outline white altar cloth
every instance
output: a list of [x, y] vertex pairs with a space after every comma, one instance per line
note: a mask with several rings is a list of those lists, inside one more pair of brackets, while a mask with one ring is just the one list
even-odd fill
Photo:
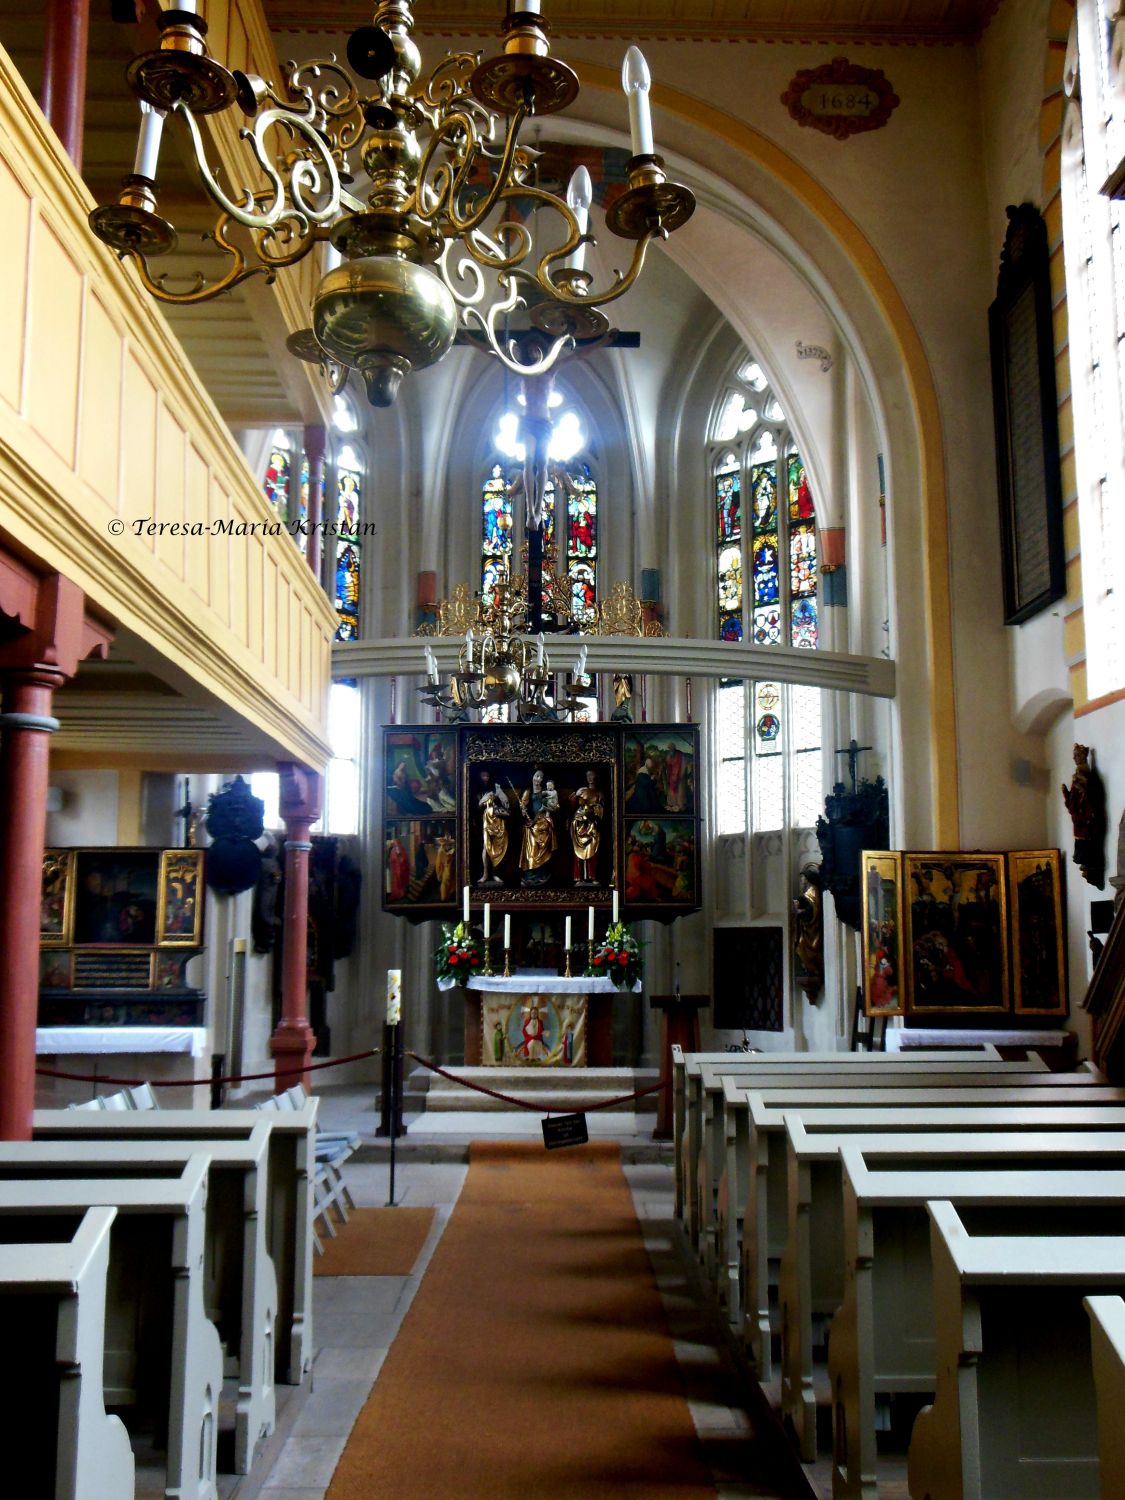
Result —
[[[526, 970], [510, 976], [473, 974], [464, 988], [495, 993], [536, 994], [576, 994], [585, 995], [617, 992], [617, 988], [605, 975], [566, 978], [551, 971]], [[437, 981], [439, 988], [444, 990], [453, 987], [456, 981], [450, 978]], [[642, 986], [638, 983], [633, 989], [638, 993]]]
[[204, 1027], [138, 1027], [120, 1026], [110, 1027], [80, 1026], [76, 1027], [42, 1027], [36, 1029], [36, 1053], [40, 1055], [99, 1054], [189, 1053], [195, 1059], [205, 1054], [208, 1032]]

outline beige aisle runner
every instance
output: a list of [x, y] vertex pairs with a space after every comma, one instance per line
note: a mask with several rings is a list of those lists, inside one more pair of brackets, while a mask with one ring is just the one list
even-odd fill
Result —
[[314, 1274], [329, 1277], [346, 1275], [409, 1276], [429, 1233], [435, 1211], [432, 1207], [362, 1207], [349, 1211], [348, 1223], [337, 1226], [337, 1235], [334, 1239], [322, 1234], [323, 1254], [314, 1257]]
[[327, 1494], [327, 1500], [668, 1500], [704, 1500], [716, 1496], [684, 1395], [662, 1307], [615, 1144], [603, 1143], [548, 1153], [539, 1144], [474, 1142], [467, 1181], [370, 1397], [357, 1420]]

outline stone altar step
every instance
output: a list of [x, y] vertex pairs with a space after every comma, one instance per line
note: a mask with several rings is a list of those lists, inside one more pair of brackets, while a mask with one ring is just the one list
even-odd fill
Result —
[[[458, 1081], [431, 1073], [425, 1097], [425, 1112], [460, 1111], [505, 1111], [519, 1108], [466, 1086], [473, 1083], [532, 1102], [544, 1111], [581, 1111], [604, 1099], [630, 1094], [659, 1082], [659, 1073], [653, 1069], [615, 1068], [571, 1068], [530, 1066], [514, 1068], [492, 1067], [456, 1067], [448, 1069]], [[657, 1096], [655, 1092], [637, 1100], [630, 1100], [611, 1106], [611, 1111], [655, 1113]]]

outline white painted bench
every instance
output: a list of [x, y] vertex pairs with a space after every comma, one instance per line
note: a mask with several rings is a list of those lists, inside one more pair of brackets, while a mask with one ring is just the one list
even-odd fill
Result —
[[700, 1148], [695, 1177], [698, 1200], [695, 1218], [698, 1228], [696, 1247], [706, 1275], [716, 1286], [719, 1299], [736, 1325], [741, 1322], [737, 1269], [738, 1223], [743, 1215], [745, 1185], [748, 1179], [749, 1133], [745, 1111], [734, 1102], [727, 1108], [727, 1085], [737, 1083], [743, 1090], [783, 1086], [794, 1089], [858, 1088], [871, 1089], [1009, 1086], [1028, 1079], [1048, 1088], [1067, 1088], [1092, 1082], [1086, 1072], [1050, 1075], [1040, 1059], [1010, 1064], [956, 1061], [947, 1068], [944, 1054], [936, 1067], [924, 1060], [891, 1058], [871, 1074], [852, 1067], [838, 1070], [828, 1067], [815, 1072], [799, 1069], [769, 1072], [742, 1067], [732, 1072], [704, 1063], [698, 1069], [698, 1093], [701, 1100]]
[[[312, 1247], [317, 1099], [311, 1098], [302, 1110], [267, 1115], [270, 1131], [267, 1245], [277, 1276], [278, 1302], [276, 1378], [280, 1383], [299, 1384], [310, 1369], [314, 1352], [312, 1320]], [[34, 1136], [41, 1139], [201, 1140], [246, 1139], [263, 1123], [263, 1114], [252, 1109], [223, 1110], [161, 1110], [115, 1114], [36, 1110], [33, 1121]]]
[[[1068, 1238], [1077, 1233], [1113, 1233], [1125, 1228], [1125, 1161], [1120, 1154], [1090, 1155], [1086, 1166], [1050, 1170], [1031, 1158], [1014, 1156], [1012, 1169], [972, 1170], [967, 1166], [869, 1171], [860, 1153], [849, 1147], [844, 1150], [845, 1174], [844, 1202], [846, 1249], [844, 1299], [831, 1325], [828, 1367], [833, 1419], [833, 1500], [877, 1500], [876, 1397], [934, 1393], [936, 1364], [932, 1266], [926, 1203], [937, 1196], [953, 1203], [964, 1220], [991, 1236], [1022, 1236], [1057, 1223]], [[815, 1455], [815, 1410], [812, 1448]]]
[[[6, 1428], [18, 1443], [23, 1462], [34, 1463], [41, 1492], [60, 1500], [132, 1500], [134, 1493], [134, 1460], [128, 1434], [120, 1419], [105, 1412], [103, 1377], [107, 1269], [115, 1207], [89, 1208], [71, 1235], [60, 1225], [58, 1232], [66, 1240], [0, 1244], [0, 1315], [9, 1352], [0, 1381], [0, 1399]], [[14, 1449], [5, 1460], [10, 1470], [17, 1465]]]
[[[939, 1170], [992, 1171], [1033, 1165], [1040, 1170], [1125, 1170], [1125, 1119], [1118, 1130], [999, 1130], [985, 1134], [974, 1130], [921, 1132], [809, 1132], [800, 1116], [787, 1116], [787, 1231], [778, 1284], [781, 1319], [781, 1409], [796, 1431], [802, 1457], [810, 1463], [816, 1456], [815, 1367], [816, 1323], [826, 1323], [843, 1303], [851, 1248], [845, 1229], [844, 1196], [844, 1152], [854, 1161], [862, 1160], [868, 1172], [900, 1171], [907, 1164], [929, 1173]], [[925, 1285], [918, 1296], [929, 1307], [929, 1243], [924, 1246]], [[925, 1228], [924, 1211], [918, 1217]]]
[[[909, 1491], [914, 1500], [1099, 1500], [1098, 1443], [1090, 1333], [1083, 1298], [1094, 1293], [1120, 1295], [1125, 1287], [1125, 1236], [1006, 1236], [969, 1233], [953, 1204], [941, 1200], [930, 1204], [936, 1351], [935, 1399], [915, 1420], [909, 1451]], [[1118, 1474], [1110, 1495], [1122, 1493]]]
[[1119, 1500], [1125, 1481], [1125, 1423], [1121, 1420], [1125, 1409], [1125, 1299], [1119, 1296], [1096, 1295], [1083, 1299], [1090, 1321], [1093, 1373], [1096, 1394], [1099, 1468], [1101, 1484], [1100, 1500]]
[[164, 1178], [78, 1178], [70, 1180], [0, 1181], [0, 1241], [19, 1244], [31, 1233], [53, 1239], [52, 1219], [77, 1223], [92, 1206], [117, 1208], [110, 1235], [103, 1378], [105, 1406], [129, 1408], [156, 1422], [158, 1440], [166, 1442], [166, 1500], [217, 1500], [216, 1453], [223, 1372], [221, 1343], [204, 1305], [204, 1261], [208, 1163], [203, 1153], [192, 1157], [179, 1174]]
[[132, 1177], [165, 1176], [178, 1171], [197, 1153], [204, 1149], [210, 1166], [206, 1216], [205, 1303], [207, 1313], [218, 1329], [226, 1356], [225, 1373], [238, 1379], [235, 1419], [235, 1473], [249, 1473], [257, 1445], [273, 1431], [276, 1416], [275, 1353], [278, 1292], [274, 1268], [266, 1247], [269, 1123], [262, 1122], [246, 1140], [181, 1141], [111, 1140], [0, 1142], [0, 1180], [97, 1176]]
[[[746, 1054], [737, 1052], [685, 1053], [679, 1045], [672, 1045], [673, 1080], [673, 1148], [675, 1179], [675, 1212], [678, 1219], [687, 1222], [694, 1244], [697, 1232], [688, 1219], [694, 1212], [694, 1188], [688, 1188], [689, 1174], [693, 1176], [700, 1143], [700, 1104], [697, 1088], [699, 1069], [704, 1063], [719, 1066], [734, 1076], [740, 1068], [751, 1066], [787, 1070], [798, 1064], [803, 1068], [830, 1067], [879, 1067], [900, 1060], [887, 1054], [842, 1052], [820, 1053], [768, 1053]], [[986, 1045], [964, 1050], [972, 1053], [971, 1061], [997, 1064], [1002, 1060], [994, 1047]], [[946, 1059], [951, 1054], [941, 1051], [912, 1053], [910, 1061], [928, 1063], [935, 1058]]]
[[1070, 1103], [1070, 1095], [1056, 1094], [1037, 1104], [1028, 1103], [1024, 1091], [1013, 1102], [1003, 1091], [987, 1090], [989, 1101], [954, 1090], [895, 1094], [893, 1105], [857, 1103], [855, 1093], [821, 1090], [811, 1102], [731, 1088], [728, 1106], [741, 1094], [750, 1121], [749, 1180], [746, 1192], [739, 1259], [743, 1313], [743, 1341], [758, 1378], [766, 1383], [773, 1377], [770, 1306], [771, 1264], [779, 1264], [787, 1236], [787, 1204], [786, 1114], [799, 1115], [808, 1130], [917, 1132], [1012, 1129], [1012, 1102], [1018, 1104], [1020, 1128], [1043, 1130], [1072, 1129], [1125, 1130], [1121, 1100]]

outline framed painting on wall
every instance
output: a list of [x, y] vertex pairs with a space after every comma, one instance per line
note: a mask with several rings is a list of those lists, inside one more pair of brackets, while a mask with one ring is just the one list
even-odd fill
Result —
[[861, 856], [865, 902], [865, 918], [863, 928], [864, 1007], [867, 1017], [904, 1014], [905, 1009], [905, 992], [902, 961], [903, 918], [902, 857], [900, 853], [887, 851], [864, 851]]
[[163, 850], [160, 860], [157, 919], [157, 941], [159, 945], [196, 947], [201, 943], [203, 918], [202, 884], [204, 853], [203, 849]]
[[907, 1006], [910, 1013], [1007, 1011], [1009, 1007], [1009, 980], [1005, 856], [1001, 854], [907, 853], [903, 856], [907, 976]]
[[624, 813], [628, 815], [663, 813], [676, 815], [695, 814], [696, 755], [695, 735], [691, 727], [680, 725], [645, 725], [625, 732], [622, 737], [623, 783]]
[[1063, 919], [1060, 854], [1058, 850], [1016, 851], [1007, 855], [1012, 925], [1012, 979], [1014, 1010], [1017, 1014], [1067, 1015], [1065, 924]]
[[73, 916], [73, 901], [74, 889], [73, 870], [74, 852], [70, 850], [48, 849], [44, 852], [40, 926], [40, 946], [64, 945], [69, 942]]

